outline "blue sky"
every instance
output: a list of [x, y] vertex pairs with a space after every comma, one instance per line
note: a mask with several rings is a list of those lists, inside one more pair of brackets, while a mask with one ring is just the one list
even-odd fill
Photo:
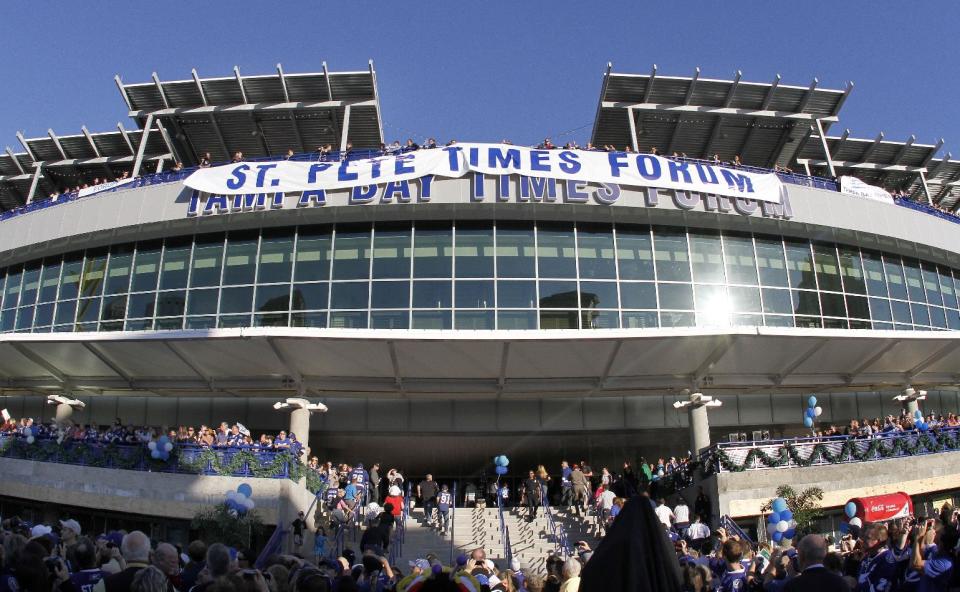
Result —
[[114, 129], [117, 121], [129, 122], [112, 76], [119, 73], [126, 82], [145, 82], [155, 69], [163, 79], [186, 79], [194, 66], [205, 76], [229, 75], [235, 64], [246, 74], [272, 73], [279, 61], [287, 72], [318, 71], [325, 59], [332, 70], [364, 69], [371, 58], [377, 70], [386, 139], [431, 136], [482, 141], [509, 138], [518, 143], [533, 143], [548, 135], [559, 141], [588, 139], [606, 62], [612, 61], [617, 72], [647, 73], [655, 62], [664, 75], [689, 75], [700, 65], [703, 77], [730, 78], [739, 67], [749, 81], [769, 81], [779, 72], [785, 84], [806, 86], [815, 75], [823, 87], [842, 88], [849, 79], [857, 84], [833, 131], [850, 128], [854, 136], [871, 138], [882, 129], [888, 139], [902, 140], [914, 133], [922, 144], [946, 138], [946, 148], [960, 158], [960, 78], [952, 73], [958, 62], [954, 28], [960, 20], [960, 2], [921, 3], [905, 10], [902, 4], [859, 1], [786, 3], [765, 1], [609, 2], [382, 2], [205, 2], [170, 0], [162, 4], [104, 0], [96, 2], [19, 2], [0, 19], [0, 36], [5, 43], [0, 100], [0, 145], [21, 150], [14, 133], [21, 129], [28, 137], [42, 135], [51, 127], [59, 134], [78, 133], [82, 124], [92, 131]]

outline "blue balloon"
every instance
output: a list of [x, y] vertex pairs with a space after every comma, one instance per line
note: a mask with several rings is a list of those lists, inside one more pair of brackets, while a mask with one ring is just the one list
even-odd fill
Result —
[[775, 512], [780, 513], [788, 509], [787, 503], [784, 498], [776, 498], [772, 504], [772, 508]]
[[780, 520], [780, 515], [778, 512], [774, 511], [768, 517], [768, 523], [773, 524], [777, 524]]
[[793, 517], [792, 513], [789, 509], [785, 509], [787, 510], [784, 510], [779, 513], [781, 520], [783, 520], [789, 522]]
[[846, 534], [849, 530], [849, 524], [846, 522], [841, 522], [839, 528], [840, 532], [844, 534]]
[[169, 458], [169, 453], [165, 451], [160, 451], [160, 459], [166, 462]]
[[505, 466], [500, 465], [495, 467], [495, 471], [497, 475], [503, 475], [507, 474], [508, 470]]
[[803, 422], [804, 427], [808, 428], [812, 428], [813, 424], [813, 420], [809, 417], [804, 417]]
[[160, 457], [160, 451], [158, 450], [155, 450], [151, 451], [151, 457], [154, 459], [159, 459]]
[[805, 412], [805, 416], [811, 418], [809, 419], [814, 419], [816, 416], [815, 409], [811, 408], [808, 408]]
[[845, 515], [849, 518], [853, 518], [856, 514], [857, 507], [855, 503], [851, 501], [844, 506]]
[[772, 535], [772, 540], [779, 543], [782, 539], [784, 535], [784, 533], [777, 531], [775, 531]]
[[816, 407], [817, 402], [817, 398], [815, 396], [811, 395], [808, 399], [808, 407], [812, 408]]
[[790, 528], [784, 533], [783, 534], [783, 538], [791, 539], [795, 537], [796, 532], [794, 528]]
[[929, 425], [925, 422], [920, 422], [918, 425], [919, 429], [924, 432], [928, 430], [929, 429]]
[[244, 483], [237, 487], [237, 492], [242, 494], [246, 497], [252, 497], [252, 488], [248, 483]]

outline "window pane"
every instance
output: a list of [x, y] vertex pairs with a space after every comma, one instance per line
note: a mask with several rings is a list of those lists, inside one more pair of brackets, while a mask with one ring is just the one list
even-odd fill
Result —
[[36, 307], [34, 322], [34, 327], [41, 327], [53, 324], [55, 304], [51, 303], [43, 304]]
[[186, 294], [184, 291], [175, 291], [171, 292], [165, 292], [157, 294], [156, 312], [156, 316], [160, 317], [167, 316], [179, 316], [183, 314], [185, 306]]
[[456, 311], [455, 316], [455, 328], [459, 330], [490, 330], [494, 329], [494, 311]]
[[52, 302], [57, 299], [57, 289], [60, 285], [60, 261], [48, 261], [43, 265], [43, 273], [40, 274], [40, 295], [37, 302]]
[[66, 301], [62, 301], [57, 304], [55, 319], [55, 324], [72, 324], [75, 320], [77, 301], [75, 300], [68, 300]]
[[[457, 281], [455, 284], [455, 304], [456, 308], [480, 308], [482, 309], [494, 307], [494, 281]], [[459, 319], [457, 323], [459, 326]]]
[[957, 297], [949, 269], [941, 268], [938, 269], [938, 277], [945, 306], [951, 308], [957, 308], [958, 304]]
[[452, 326], [452, 316], [451, 311], [413, 311], [412, 316], [411, 329], [438, 330], [450, 329]]
[[533, 310], [522, 310], [504, 311], [502, 310], [497, 312], [497, 327], [501, 330], [535, 330], [537, 327], [537, 312]]
[[533, 226], [526, 226], [498, 225], [496, 231], [497, 276], [504, 277], [535, 278], [535, 251]]
[[738, 287], [732, 286], [727, 289], [733, 312], [761, 312], [760, 290], [755, 288], [747, 287]]
[[35, 304], [39, 290], [40, 278], [40, 268], [35, 266], [26, 269], [23, 276], [19, 306]]
[[572, 226], [546, 226], [538, 229], [537, 234], [537, 249], [539, 277], [544, 278], [576, 278], [576, 265], [574, 231]]
[[187, 265], [190, 255], [190, 245], [184, 245], [182, 246], [168, 246], [164, 252], [160, 283], [160, 289], [177, 289], [186, 287], [188, 269]]
[[672, 327], [694, 327], [696, 319], [694, 312], [660, 312], [660, 321], [661, 327], [667, 328]]
[[452, 282], [448, 281], [414, 281], [413, 286], [413, 308], [450, 308], [452, 305]]
[[580, 282], [580, 304], [582, 308], [618, 308], [617, 284], [614, 282]]
[[[217, 325], [215, 316], [203, 316], [199, 317], [187, 317], [185, 327], [188, 329], [208, 329], [216, 327]], [[127, 329], [130, 330], [129, 323]]]
[[903, 263], [906, 282], [910, 300], [916, 302], [926, 302], [919, 265], [917, 261], [911, 261], [905, 259]]
[[834, 245], [814, 244], [814, 258], [819, 286], [819, 290], [837, 291], [841, 291], [841, 283], [839, 275], [839, 268], [836, 251]]
[[410, 299], [410, 290], [411, 286], [409, 281], [376, 281], [371, 283], [372, 287], [371, 302], [370, 307], [375, 309], [386, 308], [408, 308]]
[[[145, 320], [129, 320], [125, 322], [124, 326], [125, 330], [132, 331], [143, 331], [152, 329], [153, 325], [153, 319], [147, 319]], [[198, 327], [201, 328], [210, 328], [208, 327]]]
[[[7, 310], [3, 310], [0, 314], [0, 331], [5, 332], [13, 331], [16, 327], [15, 323], [17, 311], [16, 309], [11, 309]], [[69, 322], [72, 322], [72, 317]]]
[[291, 278], [293, 251], [293, 237], [287, 233], [276, 235], [265, 231], [261, 241], [260, 250], [257, 282], [263, 284], [289, 282]]
[[[58, 297], [58, 300], [65, 300], [77, 298], [79, 295], [79, 288], [80, 278], [83, 267], [83, 261], [81, 257], [77, 259], [65, 259], [62, 272]], [[11, 291], [11, 284], [15, 282], [17, 291], [19, 290], [19, 276], [12, 276], [8, 275], [7, 282], [7, 294], [9, 295]], [[5, 300], [4, 306], [6, 309], [7, 305]]]
[[843, 296], [839, 294], [825, 293], [821, 293], [820, 296], [823, 316], [832, 316], [845, 317], [846, 313]]
[[649, 229], [645, 227], [618, 226], [616, 230], [617, 254], [620, 279], [654, 280], [654, 270], [652, 249]]
[[409, 278], [411, 273], [411, 236], [409, 228], [404, 230], [385, 230], [377, 229], [374, 234], [373, 261], [373, 278], [377, 279], [388, 278]]
[[494, 258], [493, 227], [474, 228], [468, 227], [458, 227], [456, 234], [455, 263], [455, 272], [457, 277], [464, 278], [489, 278], [494, 277]]
[[370, 327], [376, 329], [405, 329], [409, 328], [409, 313], [405, 310], [400, 311], [372, 311], [370, 317]]
[[498, 308], [528, 308], [535, 307], [537, 302], [536, 289], [536, 283], [532, 281], [497, 281], [497, 304]]
[[[156, 294], [151, 292], [150, 293], [134, 294], [130, 296], [128, 304], [128, 317], [132, 318], [143, 317], [150, 317], [154, 316], [154, 312], [156, 300]], [[214, 312], [216, 305], [216, 299], [214, 296]]]
[[414, 248], [413, 252], [414, 260], [413, 267], [414, 277], [425, 278], [452, 278], [452, 229], [448, 227], [444, 228], [434, 228], [420, 224], [414, 230]]
[[136, 292], [154, 290], [157, 288], [158, 273], [160, 264], [161, 252], [159, 247], [149, 248], [142, 248], [138, 244], [138, 249], [134, 259], [133, 276], [131, 286], [131, 291]]
[[719, 234], [690, 233], [690, 255], [693, 271], [693, 279], [699, 283], [723, 283], [725, 279], [721, 241]]
[[290, 287], [287, 283], [278, 285], [258, 286], [256, 290], [254, 308], [255, 312], [273, 312], [290, 310]]
[[327, 325], [327, 312], [310, 312], [308, 313], [293, 313], [291, 316], [291, 326], [298, 327], [325, 328]]
[[929, 264], [924, 264], [922, 271], [922, 279], [927, 301], [930, 304], [939, 306], [943, 304], [943, 298], [941, 295], [938, 276], [934, 267]]
[[17, 330], [31, 329], [33, 323], [34, 307], [30, 306], [18, 308], [16, 327]]
[[577, 311], [540, 311], [540, 330], [570, 329], [575, 329], [579, 328], [578, 321], [578, 315]]
[[333, 265], [333, 279], [364, 279], [369, 277], [369, 266], [371, 239], [370, 230], [342, 231], [338, 230], [334, 242]]
[[540, 298], [539, 303], [541, 308], [578, 308], [578, 294], [576, 282], [570, 281], [541, 281], [539, 284], [539, 294]]
[[883, 259], [889, 290], [889, 294], [891, 298], [906, 300], [907, 296], [906, 283], [904, 277], [900, 258], [896, 256], [884, 255]]
[[112, 252], [109, 259], [105, 289], [105, 294], [114, 294], [125, 293], [129, 291], [131, 266], [133, 262], [133, 253], [128, 251], [119, 253]]
[[764, 325], [770, 327], [794, 327], [794, 319], [790, 316], [768, 315], [764, 315]]
[[847, 316], [853, 318], [870, 319], [870, 313], [867, 297], [848, 295], [846, 296], [847, 310]]
[[253, 291], [253, 287], [240, 287], [238, 288], [225, 288], [221, 290], [220, 305], [220, 314], [241, 313], [250, 312], [252, 303]]
[[329, 231], [301, 229], [297, 243], [297, 248], [295, 274], [295, 280], [300, 282], [321, 280], [325, 281], [329, 278], [330, 266], [330, 252], [332, 241]]
[[620, 284], [620, 292], [622, 308], [657, 309], [656, 292], [656, 288], [654, 283], [650, 282], [624, 282]]
[[885, 321], [889, 322], [893, 320], [890, 308], [890, 303], [888, 300], [880, 298], [870, 298], [869, 302], [871, 318], [876, 321]]
[[930, 306], [929, 308], [931, 325], [938, 328], [947, 328], [947, 323], [944, 309], [942, 307]]
[[581, 278], [593, 278], [616, 279], [616, 269], [613, 233], [611, 227], [602, 227], [598, 228], [582, 225], [578, 230], [578, 244], [579, 272]]
[[674, 309], [693, 310], [694, 306], [692, 285], [686, 284], [658, 284], [659, 300], [661, 309]]
[[255, 314], [253, 317], [253, 326], [260, 327], [268, 326], [279, 327], [284, 327], [289, 326], [290, 321], [289, 318], [290, 317], [289, 313], [283, 312], [274, 312], [276, 313], [262, 314]]
[[194, 248], [190, 281], [190, 285], [194, 287], [208, 287], [220, 285], [223, 259], [224, 243], [222, 234], [209, 237], [199, 237]]
[[180, 330], [183, 325], [183, 318], [166, 318], [164, 319], [156, 319], [154, 322], [154, 328], [157, 330]]
[[98, 298], [92, 298], [80, 299], [78, 302], [76, 323], [87, 322], [93, 322], [99, 320], [101, 300], [98, 296]]
[[[22, 280], [22, 271], [17, 271], [13, 273], [8, 273], [3, 302], [3, 309], [8, 309], [16, 307], [19, 302], [19, 297]], [[79, 281], [79, 269], [78, 267], [75, 282]]]
[[[250, 326], [250, 314], [242, 314], [240, 315], [234, 315], [220, 316], [218, 319], [218, 327], [223, 328], [240, 328]], [[248, 289], [247, 287], [242, 289]]]
[[104, 279], [107, 255], [103, 254], [94, 255], [88, 254], [84, 265], [84, 269], [81, 281], [81, 296], [95, 296], [101, 293]]
[[659, 326], [658, 321], [658, 313], [655, 311], [647, 311], [645, 312], [625, 312], [621, 314], [623, 328], [656, 328]]
[[848, 293], [862, 294], [866, 294], [866, 289], [859, 252], [855, 249], [847, 247], [839, 247], [840, 268], [843, 280], [844, 291]]
[[341, 282], [332, 284], [330, 308], [341, 309], [368, 309], [368, 290], [369, 284], [366, 282], [351, 282], [345, 283]]
[[584, 329], [614, 329], [619, 328], [619, 312], [611, 310], [593, 310], [591, 311], [583, 311], [581, 314], [581, 327]]
[[871, 253], [864, 251], [862, 256], [866, 285], [868, 292], [871, 296], [888, 296], [887, 285], [883, 267], [883, 263], [879, 254]]
[[761, 284], [767, 286], [788, 287], [788, 282], [782, 242], [776, 239], [759, 238], [755, 239], [757, 262]]
[[805, 291], [791, 290], [791, 294], [793, 301], [793, 306], [795, 314], [802, 315], [811, 315], [820, 316], [820, 305], [817, 293], [812, 291]]
[[930, 319], [928, 310], [926, 305], [918, 303], [911, 303], [910, 307], [913, 318], [913, 323], [916, 325], [930, 325]]
[[102, 308], [100, 319], [104, 321], [119, 320], [123, 320], [125, 317], [127, 302], [127, 295], [105, 296]]
[[765, 289], [762, 290], [763, 306], [763, 312], [767, 313], [784, 314], [790, 314], [794, 312], [789, 290], [773, 289]]
[[753, 241], [750, 236], [734, 235], [724, 235], [723, 239], [724, 247], [724, 255], [728, 282], [732, 284], [741, 284], [754, 285], [758, 284], [756, 261], [754, 255]]
[[257, 239], [251, 237], [235, 238], [236, 235], [231, 234], [227, 244], [223, 277], [223, 285], [253, 284], [256, 272]]
[[803, 242], [785, 242], [785, 252], [790, 283], [793, 288], [812, 289], [817, 289], [816, 281], [813, 269], [813, 262], [809, 243]]
[[323, 309], [327, 308], [328, 300], [328, 283], [324, 282], [319, 283], [299, 284], [294, 284], [292, 295], [292, 308], [295, 310], [302, 310]]
[[726, 286], [705, 284], [697, 284], [695, 288], [695, 305], [698, 312], [697, 319], [697, 324], [701, 326], [729, 326], [732, 308], [726, 292]]
[[907, 324], [912, 323], [912, 318], [909, 303], [895, 300], [890, 302], [893, 314], [893, 318], [896, 323]]
[[687, 238], [682, 230], [663, 228], [654, 228], [654, 245], [657, 277], [658, 281], [690, 281], [690, 271], [687, 247]]

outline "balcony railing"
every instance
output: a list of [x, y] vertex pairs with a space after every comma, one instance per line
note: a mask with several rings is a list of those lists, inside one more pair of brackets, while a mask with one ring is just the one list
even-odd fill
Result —
[[799, 438], [741, 443], [735, 442], [717, 444], [701, 453], [700, 459], [704, 472], [739, 472], [751, 470], [792, 468], [863, 462], [955, 451], [960, 451], [960, 427], [950, 427], [923, 432], [917, 430], [902, 432], [889, 432], [867, 437], [840, 436], [817, 438]]
[[293, 454], [285, 450], [262, 450], [247, 448], [208, 448], [187, 444], [177, 444], [166, 461], [151, 458], [151, 452], [145, 444], [90, 443], [77, 441], [58, 442], [54, 439], [38, 437], [32, 444], [19, 435], [3, 434], [0, 438], [0, 457], [102, 468], [157, 472], [257, 478], [290, 479], [298, 480], [307, 470], [296, 461]]

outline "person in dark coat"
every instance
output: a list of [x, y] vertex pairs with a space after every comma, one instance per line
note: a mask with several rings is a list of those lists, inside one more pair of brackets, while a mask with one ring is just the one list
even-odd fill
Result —
[[663, 592], [680, 592], [682, 588], [681, 573], [675, 550], [668, 539], [647, 498], [636, 495], [627, 502], [586, 564], [581, 574], [580, 592], [596, 592], [613, 590]]
[[828, 570], [824, 565], [824, 561], [827, 555], [827, 542], [821, 535], [809, 534], [802, 538], [797, 547], [798, 559], [802, 573], [788, 582], [784, 588], [784, 592], [849, 592], [849, 587], [842, 577]]

